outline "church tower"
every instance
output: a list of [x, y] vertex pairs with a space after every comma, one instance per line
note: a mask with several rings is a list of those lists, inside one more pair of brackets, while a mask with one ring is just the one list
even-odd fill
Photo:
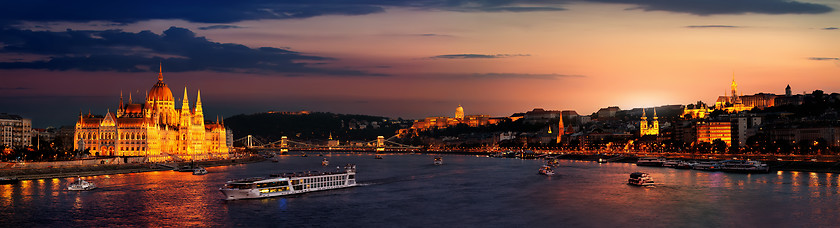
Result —
[[650, 124], [652, 124], [652, 126], [648, 123], [645, 111], [643, 108], [643, 114], [641, 118], [640, 125], [640, 136], [649, 135], [658, 135], [659, 131], [659, 125], [658, 118], [655, 107], [654, 110], [654, 114], [653, 119]]
[[734, 72], [733, 71], [733, 75], [731, 87], [731, 100], [732, 104], [740, 104], [741, 102], [740, 98], [737, 92], [737, 84], [735, 80]]
[[649, 129], [649, 133], [652, 135], [658, 135], [659, 131], [659, 124], [656, 109], [654, 108], [653, 125], [651, 129]]
[[640, 135], [645, 135], [647, 131], [648, 127], [648, 124], [645, 110], [643, 107], [643, 111], [640, 122]]
[[788, 84], [786, 88], [785, 89], [785, 96], [788, 97], [792, 96], [792, 93], [790, 85]]
[[562, 111], [559, 119], [558, 130], [558, 134], [556, 138], [556, 142], [554, 142], [558, 144], [562, 142], [562, 137], [565, 133], [564, 122], [563, 123]]

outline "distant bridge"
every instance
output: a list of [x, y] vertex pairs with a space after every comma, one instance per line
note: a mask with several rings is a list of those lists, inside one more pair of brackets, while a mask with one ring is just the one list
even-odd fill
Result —
[[413, 150], [422, 149], [422, 147], [403, 144], [391, 141], [399, 135], [392, 136], [386, 139], [384, 136], [378, 136], [377, 139], [360, 143], [354, 143], [351, 145], [317, 145], [308, 143], [289, 140], [287, 136], [282, 136], [280, 140], [269, 142], [265, 142], [266, 140], [250, 135], [234, 140], [234, 141], [244, 144], [246, 148], [257, 150], [279, 150], [282, 152], [286, 152], [289, 150], [346, 150], [369, 151], [378, 151]]

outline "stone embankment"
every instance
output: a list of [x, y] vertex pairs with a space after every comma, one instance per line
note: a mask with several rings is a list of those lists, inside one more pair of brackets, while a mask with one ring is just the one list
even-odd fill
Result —
[[140, 163], [118, 164], [91, 165], [68, 167], [32, 168], [8, 168], [0, 169], [0, 177], [5, 177], [16, 178], [20, 180], [30, 180], [87, 176], [107, 175], [132, 173], [171, 170], [167, 167], [176, 167], [187, 164], [205, 167], [221, 166], [239, 164], [263, 161], [264, 159], [260, 157], [248, 157], [250, 158], [228, 159], [222, 160], [200, 161], [188, 163], [170, 163], [162, 165], [155, 163]]

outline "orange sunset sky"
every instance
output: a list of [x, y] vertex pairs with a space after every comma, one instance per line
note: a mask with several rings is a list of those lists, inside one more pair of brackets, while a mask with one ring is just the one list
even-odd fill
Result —
[[36, 3], [0, 3], [0, 107], [0, 111], [31, 118], [35, 127], [71, 125], [80, 111], [102, 114], [117, 107], [120, 91], [139, 102], [157, 79], [158, 64], [162, 62], [164, 79], [178, 100], [186, 86], [192, 102], [198, 89], [202, 90], [202, 100], [207, 118], [273, 110], [288, 111], [305, 110], [415, 118], [453, 115], [456, 106], [463, 105], [467, 114], [508, 115], [537, 107], [578, 111], [585, 115], [611, 105], [625, 109], [702, 101], [710, 103], [728, 91], [733, 74], [744, 96], [760, 92], [782, 94], [788, 83], [796, 94], [820, 89], [828, 93], [840, 92], [840, 2], [763, 0], [657, 1], [611, 0], [579, 1], [320, 1], [245, 1], [238, 3], [185, 2], [111, 3], [78, 2], [83, 6]]

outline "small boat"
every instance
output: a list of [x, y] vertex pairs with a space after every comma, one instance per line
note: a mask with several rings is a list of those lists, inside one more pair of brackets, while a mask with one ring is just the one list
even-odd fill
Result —
[[720, 169], [720, 165], [718, 162], [714, 161], [710, 161], [706, 162], [702, 162], [695, 164], [692, 168], [696, 170], [702, 170], [713, 171], [718, 170]]
[[546, 165], [551, 166], [555, 166], [553, 167], [559, 166], [560, 163], [559, 160], [555, 159], [551, 159], [546, 162]]
[[538, 170], [538, 174], [540, 174], [550, 176], [555, 174], [553, 168], [550, 167], [552, 166], [544, 165]]
[[0, 177], [0, 185], [7, 184], [12, 184], [16, 183], [20, 181], [18, 178], [8, 177]]
[[271, 162], [275, 162], [276, 163], [280, 161], [278, 157], [272, 157], [271, 160]]
[[383, 159], [383, 157], [379, 155], [375, 155], [375, 159]]
[[303, 157], [307, 157], [309, 156], [305, 153], [304, 153], [300, 156]]
[[437, 155], [434, 159], [434, 165], [442, 165], [443, 161], [442, 163], [442, 157], [438, 156]]
[[195, 169], [194, 168], [193, 175], [203, 175], [208, 173], [208, 172], [205, 168], [201, 167], [199, 167]]
[[95, 184], [94, 183], [85, 181], [80, 178], [77, 179], [77, 180], [70, 184], [67, 188], [68, 190], [77, 191], [82, 191], [91, 190], [96, 188]]
[[628, 184], [638, 186], [649, 186], [654, 185], [654, 181], [653, 180], [647, 173], [639, 172], [635, 172], [630, 174], [630, 178], [628, 180]]
[[639, 166], [661, 166], [667, 161], [663, 158], [649, 157], [645, 157], [643, 158], [639, 158], [637, 161], [636, 165]]
[[322, 166], [326, 166], [329, 165], [329, 162], [327, 158], [324, 158], [321, 163]]

